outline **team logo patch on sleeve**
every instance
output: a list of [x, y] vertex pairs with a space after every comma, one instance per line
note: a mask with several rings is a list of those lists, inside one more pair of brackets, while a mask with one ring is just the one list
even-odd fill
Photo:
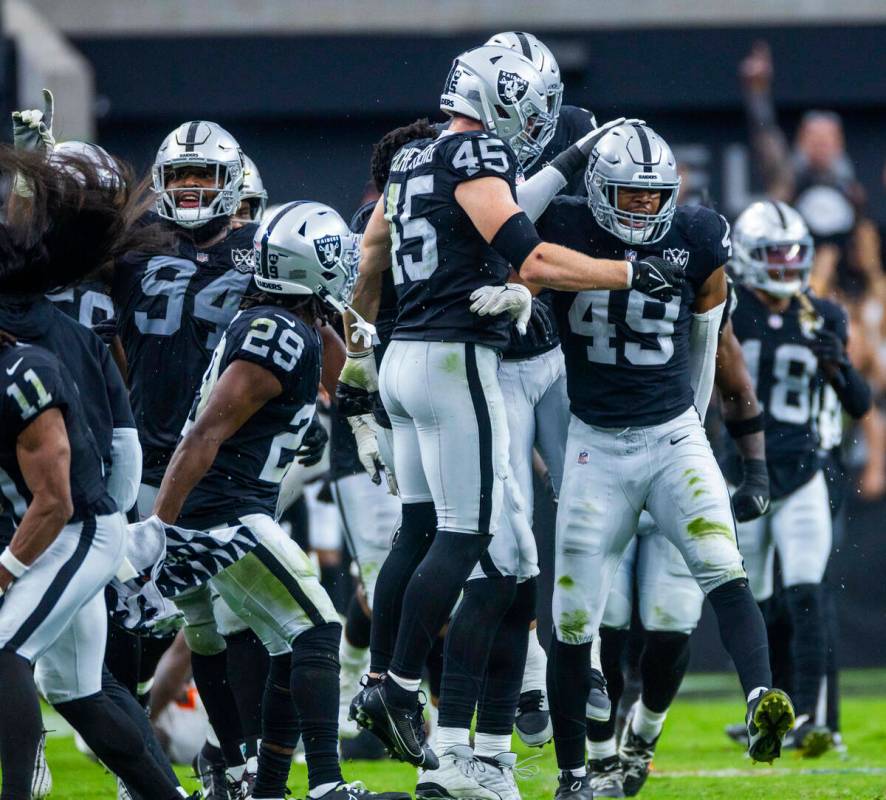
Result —
[[510, 105], [514, 105], [520, 101], [525, 95], [528, 89], [528, 81], [517, 74], [509, 71], [501, 70], [498, 75], [497, 88], [497, 92], [499, 97], [504, 104]]
[[662, 258], [670, 263], [684, 268], [688, 263], [689, 255], [689, 251], [685, 249], [675, 248], [669, 248], [664, 250]]
[[323, 267], [332, 267], [336, 265], [340, 259], [342, 250], [340, 236], [336, 235], [329, 235], [314, 240], [314, 246], [321, 264]]
[[250, 248], [232, 248], [231, 253], [231, 259], [234, 267], [237, 271], [245, 273], [253, 272], [255, 268], [254, 250]]

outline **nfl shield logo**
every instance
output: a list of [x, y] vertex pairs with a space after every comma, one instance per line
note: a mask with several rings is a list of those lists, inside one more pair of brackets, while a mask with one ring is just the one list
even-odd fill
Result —
[[209, 259], [208, 253], [202, 252], [198, 252], [196, 255], [196, 261], [199, 263], [207, 263]]
[[501, 70], [498, 75], [497, 88], [498, 95], [502, 102], [507, 105], [515, 105], [524, 97], [528, 89], [528, 81], [517, 74], [509, 71]]
[[584, 465], [588, 463], [589, 459], [589, 452], [584, 450], [579, 453], [578, 460], [578, 464]]
[[329, 235], [314, 240], [314, 246], [321, 265], [325, 267], [334, 267], [338, 262], [341, 255], [341, 241], [339, 235]]
[[625, 260], [632, 262], [636, 260], [637, 256], [637, 252], [635, 250], [627, 249], [624, 252], [624, 256]]

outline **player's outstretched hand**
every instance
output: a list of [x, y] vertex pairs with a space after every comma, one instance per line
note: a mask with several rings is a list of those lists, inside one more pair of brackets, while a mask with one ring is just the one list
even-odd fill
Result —
[[685, 275], [682, 268], [656, 256], [648, 256], [640, 261], [633, 263], [633, 273], [630, 287], [657, 299], [666, 302], [681, 293]]
[[508, 283], [502, 286], [488, 286], [480, 287], [471, 294], [469, 298], [472, 302], [470, 310], [480, 316], [490, 315], [494, 316], [507, 312], [515, 323], [518, 331], [523, 336], [526, 332], [532, 309], [532, 296], [527, 287], [514, 283]]
[[744, 479], [732, 496], [732, 503], [736, 521], [741, 522], [746, 522], [759, 518], [767, 513], [770, 503], [769, 477], [765, 461], [758, 459], [748, 459], [743, 462], [744, 472]]
[[13, 128], [13, 142], [16, 150], [39, 151], [49, 154], [55, 145], [52, 129], [54, 99], [51, 90], [43, 89], [44, 107], [42, 111], [38, 109], [29, 109], [12, 112]]

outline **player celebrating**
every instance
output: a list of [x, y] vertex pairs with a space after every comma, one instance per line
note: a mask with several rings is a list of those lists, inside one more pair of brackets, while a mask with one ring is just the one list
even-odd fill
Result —
[[808, 293], [807, 286], [813, 259], [813, 241], [803, 220], [795, 210], [783, 202], [758, 202], [746, 209], [736, 222], [734, 267], [740, 285], [733, 323], [765, 410], [766, 453], [773, 503], [769, 516], [739, 526], [739, 539], [755, 599], [765, 608], [773, 593], [773, 552], [779, 551], [786, 606], [791, 623], [792, 688], [798, 714], [790, 743], [807, 756], [818, 756], [831, 745], [831, 732], [816, 724], [815, 709], [826, 666], [825, 626], [821, 585], [831, 549], [832, 538], [830, 508], [822, 464], [816, 418], [824, 387], [830, 384], [848, 414], [857, 420], [870, 408], [871, 390], [846, 357], [847, 315], [838, 305]]
[[[544, 81], [529, 61], [513, 51], [482, 46], [457, 57], [444, 86], [440, 107], [453, 118], [450, 127], [435, 140], [412, 142], [395, 156], [386, 190], [367, 226], [355, 299], [363, 316], [373, 319], [382, 272], [393, 267], [400, 312], [381, 370], [381, 395], [393, 423], [395, 469], [403, 502], [403, 521], [398, 540], [382, 569], [376, 589], [369, 683], [353, 703], [360, 722], [380, 734], [403, 759], [432, 770], [438, 759], [422, 741], [418, 697], [419, 676], [435, 635], [447, 618], [466, 579], [487, 548], [497, 526], [503, 479], [507, 471], [507, 424], [497, 377], [498, 350], [507, 343], [509, 316], [476, 316], [470, 312], [470, 294], [488, 284], [503, 286], [513, 263], [527, 280], [566, 289], [635, 287], [669, 296], [680, 275], [663, 261], [631, 265], [622, 260], [598, 261], [540, 241], [530, 220], [515, 202], [514, 187], [517, 165], [532, 154], [532, 135], [549, 121]], [[370, 347], [354, 343], [355, 324], [347, 316], [349, 357], [339, 383], [359, 394], [374, 391], [379, 384]]]
[[726, 221], [704, 208], [676, 207], [679, 178], [669, 146], [650, 129], [640, 124], [616, 127], [596, 147], [586, 173], [588, 199], [556, 198], [539, 225], [543, 237], [599, 257], [643, 258], [655, 253], [687, 271], [683, 293], [662, 302], [631, 291], [556, 292], [555, 309], [564, 348], [572, 416], [558, 517], [553, 610], [556, 634], [547, 671], [560, 776], [559, 798], [592, 796], [585, 764], [585, 705], [590, 689], [590, 647], [601, 620], [614, 573], [625, 550], [636, 533], [640, 511], [647, 509], [666, 537], [677, 547], [717, 612], [722, 639], [738, 670], [747, 699], [751, 757], [769, 761], [780, 753], [781, 740], [794, 716], [788, 697], [772, 688], [763, 621], [749, 591], [736, 541], [728, 493], [694, 406], [706, 408], [713, 380], [717, 332], [727, 294], [723, 266], [729, 255], [729, 229]]

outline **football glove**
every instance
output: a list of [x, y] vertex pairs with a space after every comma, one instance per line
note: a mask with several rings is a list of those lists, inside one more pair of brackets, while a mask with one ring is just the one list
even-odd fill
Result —
[[648, 256], [643, 259], [632, 264], [633, 269], [631, 288], [635, 289], [656, 299], [667, 302], [674, 296], [680, 294], [685, 279], [685, 275], [682, 268], [656, 256]]
[[295, 452], [299, 464], [308, 467], [316, 465], [322, 458], [329, 439], [329, 435], [317, 416], [315, 415], [303, 437], [300, 446]]
[[732, 496], [732, 504], [735, 517], [738, 522], [746, 522], [759, 518], [767, 513], [770, 503], [769, 477], [765, 461], [761, 459], [748, 459], [743, 462], [744, 474], [743, 480]]
[[618, 118], [590, 131], [555, 157], [550, 163], [552, 167], [556, 168], [563, 176], [566, 181], [570, 180], [574, 174], [584, 170], [595, 145], [614, 128], [624, 124], [642, 124], [642, 120]]
[[820, 363], [829, 365], [837, 369], [841, 368], [849, 363], [845, 348], [841, 339], [833, 330], [822, 329], [817, 332], [815, 339], [809, 343], [809, 347], [815, 355]]
[[38, 109], [30, 109], [12, 112], [13, 128], [13, 143], [16, 150], [38, 151], [48, 155], [55, 145], [52, 129], [54, 99], [51, 91], [43, 88], [44, 107], [42, 111]]
[[532, 303], [531, 315], [527, 328], [527, 332], [532, 342], [539, 346], [552, 341], [556, 335], [556, 329], [550, 317], [550, 313], [548, 308], [542, 301], [537, 298], [533, 298]]
[[340, 412], [347, 417], [358, 416], [372, 413], [373, 405], [371, 395], [378, 390], [378, 374], [372, 349], [356, 353], [348, 351], [346, 360], [342, 370], [336, 390], [336, 401]]
[[111, 345], [117, 333], [117, 321], [115, 317], [111, 317], [97, 323], [92, 326], [92, 331], [107, 345]]
[[389, 493], [396, 496], [398, 491], [396, 481], [392, 473], [386, 469], [380, 456], [376, 435], [367, 415], [349, 417], [348, 421], [354, 435], [357, 446], [358, 459], [375, 484], [380, 486], [382, 474], [386, 477]]
[[469, 298], [472, 302], [470, 311], [481, 316], [490, 315], [494, 316], [507, 312], [515, 323], [517, 330], [521, 335], [525, 335], [532, 310], [532, 296], [528, 288], [520, 284], [508, 283], [502, 286], [484, 286], [474, 291]]

